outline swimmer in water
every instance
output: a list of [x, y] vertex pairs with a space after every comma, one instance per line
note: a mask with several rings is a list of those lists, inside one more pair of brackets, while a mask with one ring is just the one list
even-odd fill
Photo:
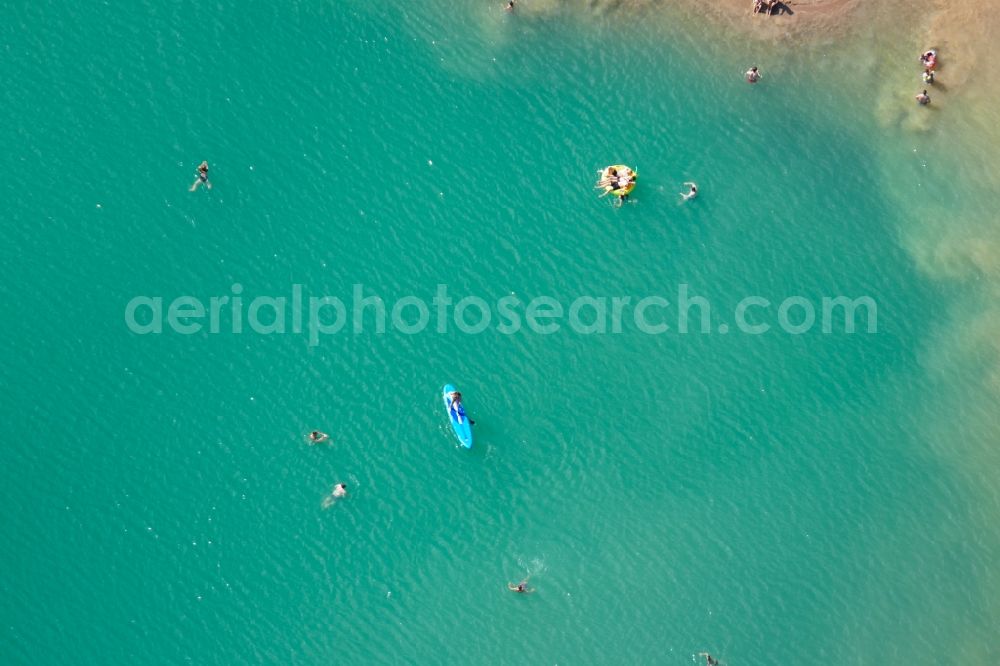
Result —
[[189, 191], [195, 191], [203, 182], [207, 189], [211, 189], [212, 186], [208, 178], [208, 169], [209, 169], [207, 161], [203, 161], [197, 168], [196, 179], [191, 186]]
[[516, 584], [512, 583], [508, 583], [508, 589], [513, 592], [518, 593], [525, 594], [529, 594], [535, 592], [534, 588], [527, 587], [528, 579], [527, 578]]
[[506, 7], [505, 5], [505, 10], [509, 12], [513, 12], [515, 5], [515, 1], [513, 0], [508, 0]]
[[759, 81], [761, 77], [761, 73], [759, 71], [757, 66], [752, 66], [745, 74], [747, 82], [751, 83], [755, 83]]
[[719, 666], [719, 661], [713, 657], [710, 653], [702, 652], [697, 654], [700, 657], [705, 657], [706, 661], [706, 666]]
[[317, 430], [313, 430], [309, 435], [309, 442], [311, 445], [321, 443], [327, 441], [330, 437], [325, 433]]
[[927, 90], [923, 90], [920, 94], [916, 95], [915, 98], [920, 105], [924, 106], [929, 104], [931, 100], [928, 94], [927, 95]]
[[689, 186], [690, 190], [686, 193], [680, 193], [682, 200], [686, 201], [692, 199], [696, 197], [698, 193], [697, 185], [693, 182], [686, 182], [683, 184]]
[[346, 496], [347, 494], [347, 486], [343, 483], [339, 483], [333, 487], [331, 494], [325, 497], [322, 503], [322, 507], [326, 509], [333, 505], [337, 500]]
[[925, 69], [925, 70], [922, 76], [924, 84], [934, 84], [934, 72], [930, 69]]

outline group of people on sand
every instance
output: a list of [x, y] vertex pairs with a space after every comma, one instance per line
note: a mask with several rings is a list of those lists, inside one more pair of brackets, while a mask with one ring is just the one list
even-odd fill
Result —
[[[922, 76], [923, 83], [927, 85], [933, 85], [935, 78], [935, 72], [938, 62], [937, 53], [934, 49], [923, 52], [919, 57], [919, 61], [924, 70]], [[930, 105], [931, 99], [926, 88], [915, 96], [916, 101], [922, 106]]]
[[[338, 482], [333, 488], [330, 494], [323, 499], [322, 506], [324, 509], [328, 508], [339, 499], [347, 496], [347, 485], [342, 482]], [[314, 430], [309, 433], [307, 437], [307, 441], [309, 445], [313, 445], [323, 443], [329, 441], [329, 434], [318, 430]]]
[[779, 0], [754, 0], [753, 11], [753, 15], [756, 15], [760, 13], [766, 13], [770, 16], [776, 9], [780, 9], [783, 3]]

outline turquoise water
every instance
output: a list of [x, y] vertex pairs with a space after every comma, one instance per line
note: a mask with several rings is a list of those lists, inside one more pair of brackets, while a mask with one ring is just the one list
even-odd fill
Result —
[[[998, 515], [995, 400], [976, 375], [993, 360], [955, 342], [961, 311], [978, 296], [922, 271], [902, 201], [922, 202], [908, 140], [869, 121], [863, 92], [829, 85], [837, 66], [818, 50], [781, 62], [766, 48], [710, 41], [675, 22], [557, 13], [532, 20], [484, 6], [348, 3], [250, 6], [227, 4], [60, 9], [43, 2], [20, 8], [1, 29], [12, 69], [0, 115], [8, 185], [0, 286], [8, 313], [1, 345], [6, 505], [0, 655], [5, 663], [594, 663], [689, 663], [705, 649], [731, 664], [985, 663], [996, 658]], [[229, 295], [234, 282], [250, 297], [290, 295], [292, 285], [349, 300], [355, 283], [391, 302], [411, 294], [430, 300], [440, 282], [456, 297], [482, 297], [675, 296], [680, 284], [712, 302], [712, 333], [531, 334], [344, 331], [310, 347], [306, 334], [135, 335], [124, 325], [124, 307], [133, 296]], [[876, 334], [720, 334], [740, 298], [868, 296], [879, 304]], [[617, 210], [591, 190], [596, 169], [622, 160], [642, 174], [632, 203]], [[438, 394], [445, 381], [460, 386], [477, 426], [474, 450], [457, 449]], [[212, 191], [186, 192], [201, 159], [211, 162]], [[336, 481], [349, 483], [350, 496], [324, 511], [322, 500]], [[749, 60], [763, 64], [766, 79], [753, 88], [740, 80]], [[316, 427], [332, 434], [331, 446], [307, 447], [303, 435]], [[504, 586], [530, 573], [534, 596], [511, 595]], [[678, 205], [684, 180], [699, 182], [700, 199]], [[972, 190], [966, 205], [986, 206]]]

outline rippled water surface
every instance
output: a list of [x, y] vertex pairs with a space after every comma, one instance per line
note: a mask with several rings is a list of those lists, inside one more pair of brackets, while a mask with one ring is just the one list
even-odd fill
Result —
[[[552, 13], [536, 18], [447, 3], [146, 4], [63, 7], [44, 2], [18, 8], [1, 29], [7, 64], [0, 120], [7, 183], [0, 288], [8, 316], [0, 340], [5, 506], [0, 653], [4, 663], [613, 663], [688, 664], [705, 649], [731, 664], [941, 664], [997, 658], [997, 426], [992, 297], [949, 276], [990, 275], [991, 233], [973, 224], [989, 210], [988, 187], [972, 179], [939, 196], [933, 170], [957, 160], [948, 142], [865, 99], [880, 74], [871, 56], [845, 91], [830, 85], [838, 64], [817, 47], [795, 59], [775, 57], [774, 48], [712, 40], [651, 15]], [[307, 334], [133, 335], [124, 323], [125, 304], [135, 296], [231, 296], [237, 282], [244, 296], [333, 295], [350, 303], [355, 283], [389, 303], [410, 294], [430, 301], [441, 283], [455, 299], [550, 296], [567, 305], [579, 296], [677, 299], [680, 284], [712, 305], [710, 333], [671, 331], [650, 336], [627, 324], [621, 333], [484, 333], [342, 331], [310, 346]], [[869, 296], [879, 305], [877, 334], [778, 331], [775, 307], [789, 295], [815, 303], [836, 295]], [[631, 202], [618, 210], [592, 190], [595, 170], [615, 161], [635, 165], [641, 177]], [[473, 451], [457, 449], [439, 399], [445, 382], [458, 384], [477, 426]], [[736, 332], [734, 305], [755, 294], [776, 304], [759, 315], [775, 329], [761, 336]], [[956, 239], [913, 222], [912, 210], [935, 205], [966, 222]], [[202, 158], [210, 161], [213, 190], [186, 191]], [[323, 510], [323, 499], [337, 480], [349, 484], [350, 496]], [[331, 433], [332, 445], [308, 447], [303, 435], [316, 427]], [[699, 182], [701, 197], [681, 206], [678, 195], [687, 179]], [[756, 61], [766, 74], [759, 86], [744, 84], [741, 72]], [[512, 595], [505, 583], [529, 576], [535, 595]]]

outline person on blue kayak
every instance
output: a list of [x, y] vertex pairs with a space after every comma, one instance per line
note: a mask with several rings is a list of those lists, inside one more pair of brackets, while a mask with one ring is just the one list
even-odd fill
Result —
[[462, 424], [465, 417], [465, 412], [461, 401], [462, 397], [460, 392], [454, 391], [448, 394], [448, 396], [451, 401], [450, 408], [459, 423]]
[[447, 394], [448, 399], [450, 400], [449, 411], [454, 417], [458, 424], [463, 424], [466, 418], [470, 425], [475, 425], [475, 421], [467, 417], [462, 401], [462, 396], [460, 392], [456, 391], [453, 391]]

